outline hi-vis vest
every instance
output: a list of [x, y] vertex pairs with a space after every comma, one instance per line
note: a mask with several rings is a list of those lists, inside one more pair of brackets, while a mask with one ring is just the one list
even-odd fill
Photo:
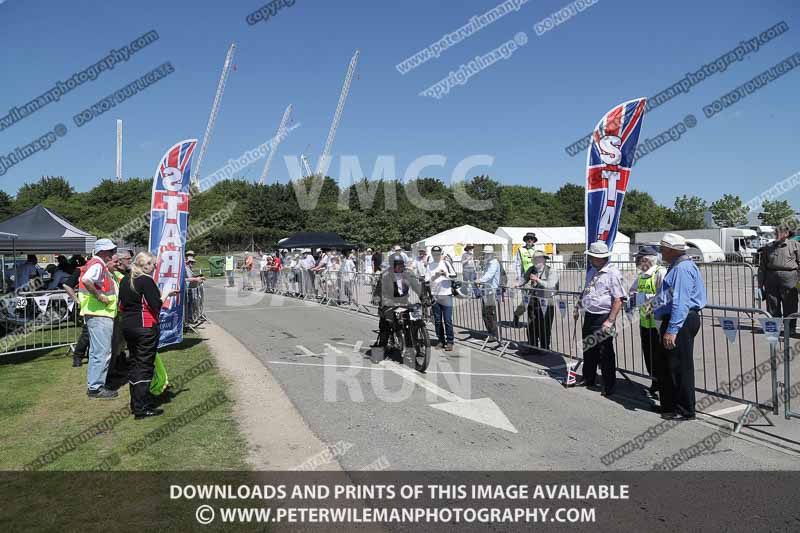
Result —
[[656, 278], [659, 272], [663, 270], [663, 267], [657, 267], [649, 277], [639, 276], [637, 287], [637, 294], [643, 296], [637, 296], [637, 299], [644, 298], [642, 302], [636, 302], [639, 306], [640, 320], [640, 326], [649, 329], [656, 328], [657, 326], [652, 309], [648, 314], [645, 304], [655, 296], [657, 291], [656, 282]]
[[[83, 316], [96, 316], [114, 318], [117, 312], [117, 285], [112, 274], [108, 272], [104, 262], [100, 259], [96, 257], [87, 262], [80, 274], [79, 281], [78, 299], [80, 306], [80, 314]], [[94, 263], [98, 263], [102, 266], [103, 272], [103, 281], [100, 287], [97, 287], [99, 293], [104, 295], [109, 299], [109, 304], [103, 304], [92, 294], [86, 288], [83, 281], [83, 276]]]
[[518, 253], [520, 254], [522, 269], [522, 275], [533, 265], [533, 257], [535, 250], [534, 246], [530, 248], [520, 247]]

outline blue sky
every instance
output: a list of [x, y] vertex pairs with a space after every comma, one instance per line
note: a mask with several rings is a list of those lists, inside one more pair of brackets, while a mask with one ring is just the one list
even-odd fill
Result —
[[[7, 0], [0, 3], [0, 116], [24, 103], [151, 29], [161, 38], [103, 75], [0, 132], [0, 156], [64, 124], [69, 131], [52, 146], [11, 168], [0, 179], [2, 189], [14, 194], [20, 184], [47, 175], [63, 175], [82, 191], [115, 172], [115, 120], [122, 117], [125, 126], [124, 175], [151, 177], [161, 156], [175, 141], [203, 135], [226, 48], [235, 41], [238, 49], [213, 138], [202, 166], [204, 176], [273, 136], [286, 104], [294, 103], [294, 119], [301, 124], [280, 147], [278, 156], [298, 154], [311, 143], [312, 165], [324, 144], [348, 62], [357, 47], [362, 54], [333, 150], [332, 176], [338, 177], [339, 155], [357, 155], [369, 175], [378, 154], [395, 155], [399, 174], [416, 158], [428, 154], [446, 155], [447, 165], [424, 173], [448, 179], [459, 160], [476, 153], [494, 156], [492, 168], [476, 168], [507, 184], [528, 184], [554, 191], [565, 182], [584, 182], [585, 154], [569, 157], [563, 148], [588, 133], [606, 111], [623, 100], [652, 95], [781, 20], [789, 24], [789, 31], [645, 116], [641, 138], [652, 137], [693, 113], [698, 126], [643, 159], [634, 168], [631, 186], [651, 193], [660, 202], [670, 204], [677, 194], [696, 194], [712, 202], [724, 193], [737, 193], [746, 201], [778, 181], [800, 171], [799, 67], [709, 119], [701, 108], [800, 49], [800, 2], [769, 0], [756, 2], [603, 0], [539, 37], [533, 25], [570, 2], [562, 0], [531, 1], [403, 76], [395, 65], [501, 1], [297, 1], [265, 22], [249, 25], [244, 18], [264, 2], [160, 1], [120, 2]], [[491, 65], [439, 100], [418, 94], [476, 56], [487, 53], [522, 31], [529, 41], [507, 59]], [[168, 60], [176, 72], [79, 128], [71, 117]], [[288, 172], [281, 156], [274, 160], [269, 180], [286, 181]], [[241, 175], [255, 181], [264, 163], [260, 160]], [[800, 189], [783, 196], [800, 208]]]

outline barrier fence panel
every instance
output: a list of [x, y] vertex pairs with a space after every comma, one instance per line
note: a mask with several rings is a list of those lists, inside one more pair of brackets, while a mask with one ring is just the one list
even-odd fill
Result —
[[791, 318], [782, 318], [782, 337], [783, 348], [782, 361], [784, 366], [783, 371], [783, 389], [782, 400], [784, 404], [784, 418], [788, 420], [792, 418], [800, 418], [800, 412], [792, 411], [792, 399], [795, 394], [795, 389], [800, 387], [800, 384], [793, 383], [792, 376], [795, 372], [800, 372], [800, 358], [796, 357], [800, 349], [800, 342], [792, 346], [791, 341], [794, 331], [795, 320], [800, 319], [800, 315], [791, 315]]
[[38, 291], [9, 294], [0, 299], [0, 325], [2, 332], [0, 339], [0, 356], [5, 355], [75, 345], [82, 326], [77, 303], [73, 302], [64, 291]]
[[193, 282], [187, 285], [186, 292], [186, 297], [184, 300], [184, 321], [185, 327], [193, 328], [206, 320], [204, 312], [204, 287], [202, 283], [197, 283]]
[[[765, 311], [751, 306], [731, 306], [710, 304], [700, 313], [701, 327], [695, 340], [695, 387], [698, 392], [747, 404], [752, 406], [778, 412], [777, 347], [764, 336], [761, 319], [770, 317]], [[504, 352], [509, 345], [519, 348], [533, 348], [580, 361], [582, 357], [582, 316], [574, 317], [573, 311], [581, 293], [572, 290], [545, 291], [514, 287], [508, 287], [495, 293], [499, 348]], [[276, 292], [347, 306], [373, 315], [378, 311], [372, 303], [372, 296], [379, 274], [345, 273], [334, 271], [315, 273], [300, 269], [284, 269], [276, 282]], [[642, 345], [638, 310], [630, 314], [621, 311], [617, 318], [614, 342], [618, 370], [625, 373], [651, 378], [653, 351]], [[481, 339], [489, 337], [485, 315], [488, 291], [470, 283], [463, 283], [460, 292], [463, 297], [453, 297], [453, 323], [455, 327]], [[733, 294], [744, 287], [753, 287], [754, 271], [747, 263], [705, 265], [717, 299], [737, 301]], [[550, 365], [551, 370], [563, 375], [565, 365]], [[411, 304], [419, 301], [418, 295], [411, 293]], [[633, 269], [625, 267], [632, 278]], [[771, 378], [757, 379], [768, 374]], [[742, 378], [755, 375], [754, 379]], [[749, 301], [745, 295], [741, 301]]]

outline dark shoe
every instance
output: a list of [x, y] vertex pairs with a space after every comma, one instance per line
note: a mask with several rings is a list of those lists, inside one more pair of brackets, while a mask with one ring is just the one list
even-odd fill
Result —
[[118, 397], [118, 392], [113, 390], [106, 389], [104, 386], [96, 390], [88, 390], [86, 395], [90, 398], [103, 399], [112, 399]]
[[437, 346], [439, 349], [443, 349], [446, 345], [445, 341], [443, 340], [438, 340], [437, 345]]
[[674, 420], [679, 418], [679, 414], [678, 416], [675, 412], [665, 412], [661, 414], [661, 418], [667, 420]]
[[604, 397], [608, 397], [613, 395], [615, 391], [612, 389], [608, 390], [604, 389], [601, 393], [601, 396]]
[[135, 420], [140, 420], [145, 418], [159, 416], [163, 414], [165, 410], [158, 408], [151, 408], [139, 413], [134, 415]]
[[678, 414], [679, 419], [683, 421], [689, 421], [696, 420], [696, 415], [693, 414], [689, 415], [684, 414], [680, 414], [679, 416]]
[[444, 351], [450, 352], [454, 351], [452, 350], [454, 349], [452, 344], [448, 344], [444, 346]]

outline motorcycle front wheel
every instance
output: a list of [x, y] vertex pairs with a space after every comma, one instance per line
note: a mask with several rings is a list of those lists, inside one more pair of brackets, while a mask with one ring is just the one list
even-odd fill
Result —
[[424, 322], [420, 321], [412, 323], [411, 330], [412, 341], [415, 351], [415, 369], [419, 372], [424, 373], [429, 365], [431, 348], [429, 334]]

